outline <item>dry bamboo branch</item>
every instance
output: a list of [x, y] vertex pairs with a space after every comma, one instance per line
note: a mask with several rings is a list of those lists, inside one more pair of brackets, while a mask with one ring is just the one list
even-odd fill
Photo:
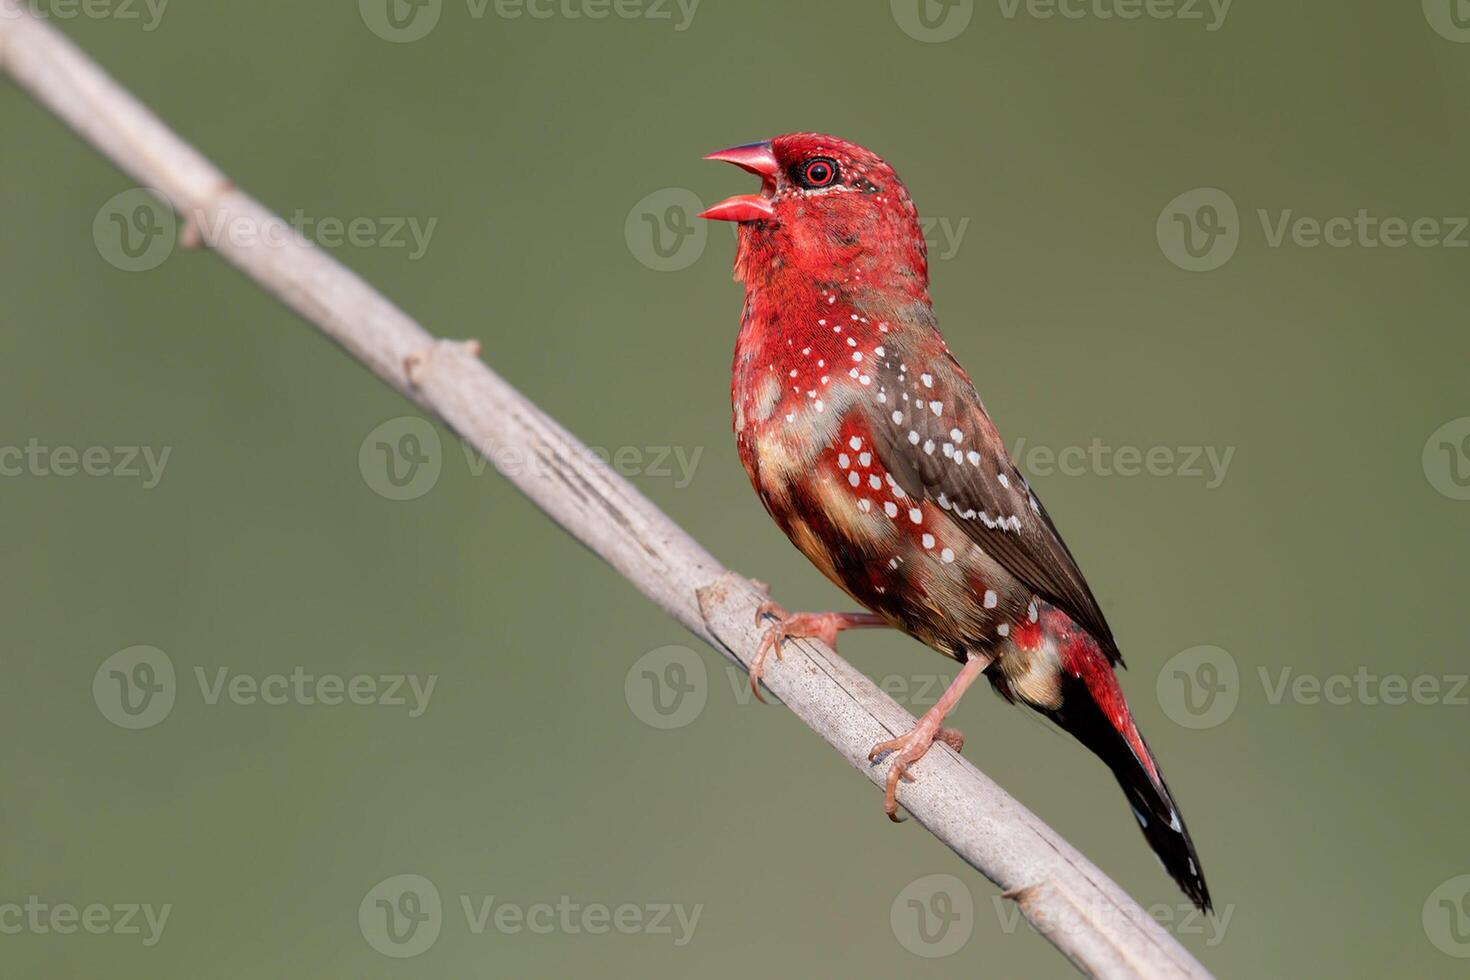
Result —
[[[237, 238], [224, 234], [210, 245], [411, 400], [434, 413], [490, 461], [538, 457], [543, 467], [509, 467], [503, 474], [553, 518], [688, 629], [746, 668], [760, 640], [752, 613], [763, 597], [749, 581], [728, 571], [628, 483], [594, 458], [578, 441], [478, 360], [478, 344], [439, 341], [322, 250], [300, 239]], [[1111, 880], [1008, 794], [949, 748], [937, 743], [901, 791], [901, 803], [923, 826], [1018, 902], [1024, 917], [1084, 972], [1102, 978], [1209, 977], [1203, 967]], [[281, 220], [232, 185], [220, 171], [180, 139], [53, 28], [30, 14], [21, 0], [0, 0], [0, 67], [142, 185], [163, 192], [186, 220], [183, 242], [198, 244], [199, 230], [242, 222], [259, 229]], [[826, 646], [802, 640], [765, 674], [769, 689], [857, 769], [880, 786], [887, 767], [868, 764], [867, 749], [912, 727], [912, 716]]]

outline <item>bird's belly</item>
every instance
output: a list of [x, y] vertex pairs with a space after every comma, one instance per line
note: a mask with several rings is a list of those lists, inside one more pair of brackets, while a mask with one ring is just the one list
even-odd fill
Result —
[[990, 558], [938, 504], [906, 494], [880, 461], [864, 418], [858, 413], [843, 414], [841, 404], [827, 406], [821, 414], [809, 407], [785, 414], [778, 407], [763, 419], [747, 419], [738, 434], [742, 459], [754, 486], [769, 512], [801, 552], [836, 584], [863, 605], [942, 653], [957, 658], [964, 649], [989, 648], [1009, 630], [1007, 623], [1024, 621], [1031, 597], [1028, 590]]

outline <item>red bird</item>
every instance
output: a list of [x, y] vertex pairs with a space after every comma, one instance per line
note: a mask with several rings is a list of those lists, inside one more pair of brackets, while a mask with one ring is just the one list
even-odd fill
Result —
[[1099, 605], [1053, 522], [1011, 459], [967, 374], [948, 350], [930, 305], [926, 248], [916, 207], [893, 169], [873, 152], [830, 135], [795, 133], [710, 154], [762, 177], [762, 193], [728, 198], [701, 217], [739, 222], [735, 278], [745, 283], [745, 302], [733, 365], [732, 398], [739, 457], [767, 510], [803, 555], [870, 613], [789, 613], [770, 603], [757, 615], [775, 618], [751, 669], [756, 692], [766, 656], [790, 637], [817, 637], [832, 645], [846, 628], [897, 627], [964, 665], [944, 695], [907, 735], [874, 747], [870, 759], [894, 754], [886, 782], [885, 811], [896, 820], [898, 783], [938, 738], [958, 750], [963, 736], [941, 723], [981, 672], [1003, 698], [1032, 707], [1077, 738], [1111, 767], [1149, 843], [1188, 898], [1206, 910], [1211, 902], [1191, 837], [1114, 676], [1121, 655]]

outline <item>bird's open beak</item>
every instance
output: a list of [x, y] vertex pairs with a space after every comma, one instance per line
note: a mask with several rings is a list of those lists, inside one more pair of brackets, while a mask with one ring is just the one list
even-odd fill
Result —
[[761, 194], [738, 195], [728, 198], [703, 211], [699, 216], [706, 219], [742, 222], [768, 219], [775, 213], [771, 198], [779, 168], [769, 142], [757, 142], [733, 147], [707, 155], [705, 159], [731, 163], [761, 177], [763, 184]]

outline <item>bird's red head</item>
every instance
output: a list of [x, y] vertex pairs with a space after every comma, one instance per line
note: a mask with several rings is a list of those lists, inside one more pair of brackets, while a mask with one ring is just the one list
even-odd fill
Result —
[[740, 243], [735, 276], [752, 286], [785, 273], [828, 282], [863, 280], [870, 286], [899, 286], [922, 295], [927, 287], [927, 255], [917, 211], [893, 168], [871, 151], [833, 136], [813, 133], [794, 133], [709, 154], [707, 158], [732, 163], [763, 178], [761, 193], [732, 197], [704, 211], [701, 217], [739, 222]]

